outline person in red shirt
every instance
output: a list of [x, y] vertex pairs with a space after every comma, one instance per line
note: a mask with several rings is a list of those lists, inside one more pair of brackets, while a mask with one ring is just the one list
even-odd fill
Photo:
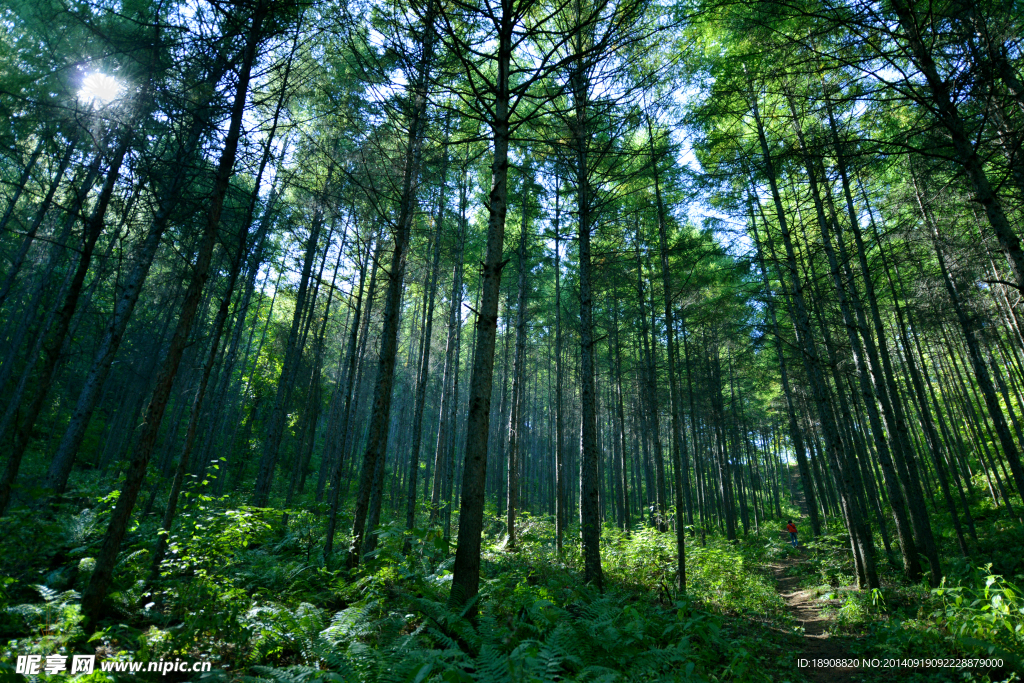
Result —
[[789, 520], [785, 530], [789, 532], [791, 545], [795, 548], [798, 547], [797, 533], [797, 529], [792, 520]]

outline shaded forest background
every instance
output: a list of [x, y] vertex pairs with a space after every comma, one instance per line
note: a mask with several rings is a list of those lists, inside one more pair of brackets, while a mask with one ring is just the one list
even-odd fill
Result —
[[[370, 2], [15, 0], [0, 10], [0, 180], [0, 424], [1, 626], [13, 655], [72, 651], [213, 658], [223, 676], [268, 664], [264, 675], [372, 680], [594, 680], [605, 671], [634, 680], [756, 679], [786, 665], [763, 652], [779, 633], [722, 626], [722, 614], [786, 620], [761, 566], [786, 554], [779, 531], [796, 516], [825, 585], [854, 587], [848, 612], [885, 622], [892, 652], [983, 652], [1021, 663], [1024, 481], [1024, 248], [1024, 87], [1018, 2], [537, 0]], [[908, 631], [886, 610], [928, 604]]]

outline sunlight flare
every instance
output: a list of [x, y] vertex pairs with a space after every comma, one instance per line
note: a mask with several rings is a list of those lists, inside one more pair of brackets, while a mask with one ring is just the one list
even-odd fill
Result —
[[88, 75], [83, 79], [82, 86], [78, 92], [78, 98], [85, 103], [101, 105], [106, 105], [123, 94], [124, 84], [114, 77], [99, 73], [93, 73]]

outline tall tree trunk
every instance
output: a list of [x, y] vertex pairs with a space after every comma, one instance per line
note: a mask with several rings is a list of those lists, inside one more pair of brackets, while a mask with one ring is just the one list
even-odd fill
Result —
[[617, 477], [620, 483], [620, 493], [617, 497], [617, 505], [619, 512], [619, 521], [624, 531], [628, 534], [631, 528], [629, 498], [628, 475], [628, 453], [627, 449], [622, 380], [621, 348], [619, 342], [618, 306], [613, 304], [614, 358], [615, 388], [615, 416], [618, 426], [619, 452], [620, 452], [617, 468]]
[[[665, 518], [667, 511], [667, 500], [663, 453], [660, 432], [658, 408], [656, 397], [656, 373], [653, 343], [653, 339], [649, 339], [649, 320], [646, 313], [643, 266], [640, 256], [640, 236], [638, 223], [634, 243], [634, 248], [637, 264], [637, 279], [639, 314], [641, 322], [641, 338], [646, 375], [642, 381], [646, 410], [647, 431], [650, 436], [655, 472], [655, 483], [654, 490], [657, 507], [656, 523], [658, 528], [663, 531], [667, 529]], [[651, 500], [651, 491], [649, 487], [647, 499]]]
[[975, 324], [964, 309], [958, 292], [948, 271], [941, 245], [941, 236], [937, 226], [928, 214], [915, 177], [914, 182], [918, 205], [933, 236], [933, 244], [947, 292], [950, 298], [963, 334], [977, 382], [1012, 474], [1019, 494], [1024, 495], [1024, 468], [1021, 464], [1020, 454], [1011, 434], [980, 348], [975, 331]]
[[377, 464], [384, 456], [388, 440], [401, 302], [407, 251], [417, 197], [420, 163], [426, 118], [427, 96], [433, 53], [435, 0], [431, 0], [424, 22], [424, 42], [414, 91], [408, 138], [404, 158], [404, 176], [398, 216], [394, 231], [394, 246], [388, 276], [388, 283], [381, 335], [381, 343], [368, 436], [354, 512], [352, 541], [346, 566], [353, 568], [360, 563], [364, 536], [370, 529], [365, 528], [376, 472], [383, 469], [383, 463]]
[[[71, 205], [65, 215], [63, 226], [53, 242], [40, 273], [32, 297], [19, 316], [14, 316], [0, 337], [9, 339], [7, 356], [0, 363], [0, 389], [4, 388], [14, 371], [23, 342], [28, 334], [33, 341], [28, 346], [35, 349], [26, 356], [26, 361], [22, 370], [22, 384], [26, 383], [39, 357], [39, 352], [47, 340], [47, 334], [66, 296], [75, 272], [73, 268], [68, 270], [51, 306], [38, 320], [40, 307], [53, 284], [52, 280], [68, 249], [68, 242], [73, 228], [80, 218], [84, 218], [85, 207], [94, 185], [100, 175], [100, 168], [105, 152], [101, 144], [84, 173], [84, 177], [78, 187]], [[8, 398], [8, 407], [0, 423], [0, 444], [5, 438], [21, 401], [23, 386]]]
[[502, 259], [507, 208], [508, 154], [510, 131], [510, 74], [513, 45], [513, 32], [517, 22], [510, 3], [505, 3], [498, 21], [496, 75], [491, 125], [493, 152], [491, 168], [491, 186], [488, 197], [488, 215], [485, 258], [481, 268], [481, 290], [476, 322], [476, 340], [470, 381], [465, 453], [461, 497], [461, 512], [453, 574], [453, 581], [449, 603], [461, 606], [476, 597], [479, 587], [481, 538], [483, 522], [494, 352], [496, 336], [501, 273], [505, 263]]
[[796, 269], [796, 256], [777, 182], [775, 169], [755, 97], [751, 97], [751, 103], [766, 174], [773, 198], [786, 252], [791, 282], [791, 300], [806, 372], [817, 407], [827, 448], [835, 466], [840, 485], [840, 497], [851, 540], [852, 551], [859, 557], [864, 570], [863, 580], [872, 588], [877, 588], [879, 584], [873, 549], [869, 544], [869, 536], [864, 522], [853, 498], [854, 492], [850, 470], [852, 455], [848, 454], [829, 407], [829, 398], [807, 312], [801, 280]]
[[[878, 408], [881, 404], [889, 434], [898, 440], [890, 398], [884, 386], [876, 350], [867, 330], [860, 327], [854, 317], [846, 288], [832, 242], [832, 224], [826, 215], [817, 179], [817, 173], [804, 140], [804, 136], [798, 113], [791, 97], [787, 97], [793, 119], [793, 126], [799, 143], [810, 185], [810, 190], [835, 292], [858, 373], [864, 406], [867, 413], [879, 460], [885, 475], [884, 480], [895, 523], [905, 570], [909, 579], [916, 582], [922, 574], [915, 541], [923, 542], [925, 534], [919, 516], [915, 517], [912, 509], [910, 515], [898, 481], [902, 480], [906, 488], [909, 484], [905, 477], [897, 476], [898, 464], [905, 456], [898, 441], [894, 444], [887, 439]], [[838, 392], [843, 390], [841, 386], [837, 386]], [[892, 454], [891, 447], [897, 450]]]
[[[939, 122], [947, 131], [958, 161], [964, 170], [975, 196], [975, 200], [984, 206], [988, 221], [1011, 266], [1018, 289], [1024, 292], [1024, 250], [987, 175], [983, 161], [965, 126], [963, 119], [950, 93], [949, 81], [941, 76], [920, 28], [921, 23], [914, 9], [904, 0], [893, 0], [892, 7], [907, 38], [915, 64], [928, 83], [927, 97]], [[1024, 483], [1018, 480], [1018, 488]]]
[[[764, 255], [757, 229], [755, 214], [751, 205], [750, 216], [752, 230], [757, 250], [757, 257], [762, 274], [771, 333], [775, 340], [776, 351], [779, 361], [781, 384], [786, 401], [791, 443], [796, 456], [798, 470], [803, 487], [812, 529], [812, 534], [816, 537], [821, 535], [821, 523], [819, 518], [816, 497], [804, 441], [798, 422], [793, 392], [790, 385], [782, 337], [775, 310], [775, 298], [771, 291], [769, 273], [765, 264]], [[776, 508], [778, 509], [778, 498], [776, 490]], [[777, 513], [781, 518], [781, 509]]]
[[[102, 397], [102, 392], [163, 236], [182, 197], [182, 191], [190, 177], [188, 166], [182, 162], [178, 167], [161, 200], [142, 245], [138, 250], [129, 275], [125, 281], [88, 372], [69, 424], [51, 461], [44, 486], [58, 496], [64, 493], [75, 460], [84, 439], [89, 422]], [[208, 122], [205, 117], [196, 112], [178, 158], [191, 159]], [[220, 66], [210, 74], [209, 83], [214, 86], [222, 77], [225, 67]]]
[[588, 104], [590, 93], [590, 82], [585, 72], [584, 59], [578, 57], [572, 80], [575, 115], [574, 123], [576, 178], [578, 205], [578, 260], [580, 311], [580, 404], [581, 411], [580, 470], [580, 519], [585, 581], [603, 587], [600, 547], [601, 530], [598, 469], [601, 456], [598, 440], [596, 419], [597, 401], [595, 382], [595, 351], [593, 309], [593, 278], [591, 258], [592, 206], [589, 159], [590, 127]]
[[837, 229], [835, 238], [849, 282], [849, 288], [860, 331], [888, 429], [895, 439], [894, 453], [898, 474], [903, 478], [916, 538], [928, 561], [931, 572], [929, 579], [932, 586], [937, 586], [943, 574], [928, 512], [923, 499], [915, 451], [910, 441], [907, 422], [889, 353], [884, 327], [882, 323], [873, 281], [868, 265], [859, 223], [860, 219], [855, 208], [847, 170], [847, 163], [830, 99], [826, 94], [825, 103], [844, 197], [851, 228], [857, 249], [877, 343], [873, 342], [855, 283], [843, 239], [839, 231], [839, 223], [835, 220], [831, 197], [826, 187], [825, 195]]
[[[316, 434], [322, 408], [321, 389], [321, 381], [325, 339], [333, 301], [337, 276], [345, 250], [348, 233], [348, 224], [346, 223], [341, 239], [338, 258], [335, 265], [319, 330], [315, 335], [313, 358], [314, 365], [309, 385], [310, 389], [304, 419], [305, 438], [301, 441], [300, 450], [296, 458], [297, 462], [290, 480], [285, 503], [285, 509], [291, 508], [294, 492], [297, 487], [300, 493], [304, 490], [306, 477], [316, 438]], [[287, 525], [289, 513], [285, 512], [282, 519], [282, 524]], [[331, 243], [328, 235], [328, 245]]]
[[223, 207], [236, 157], [251, 74], [262, 32], [262, 24], [270, 9], [265, 0], [260, 0], [254, 9], [238, 76], [224, 148], [220, 157], [203, 233], [191, 279], [182, 304], [171, 343], [163, 358], [154, 390], [147, 409], [142, 432], [136, 444], [128, 470], [96, 560], [96, 565], [82, 599], [82, 610], [88, 624], [95, 624], [104, 613], [118, 553], [129, 523], [159, 431], [169, 395], [196, 317], [205, 284], [208, 279]]
[[528, 187], [532, 179], [528, 162], [523, 177], [523, 193], [522, 216], [518, 254], [518, 269], [516, 335], [513, 368], [513, 380], [512, 399], [509, 413], [507, 454], [508, 470], [506, 518], [507, 530], [507, 550], [516, 550], [516, 516], [520, 483], [520, 475], [519, 468], [523, 446], [523, 432], [525, 425], [524, 410], [525, 402], [525, 371], [527, 300], [527, 271], [526, 258], [528, 231]]
[[[15, 186], [14, 194], [8, 199], [8, 206], [0, 220], [0, 233], [5, 232], [18, 202], [28, 184], [37, 161], [43, 150], [48, 137], [44, 135], [39, 135], [35, 146]], [[76, 146], [77, 136], [75, 136], [65, 148], [65, 158], [70, 158], [71, 151]], [[0, 289], [0, 306], [2, 306], [3, 296], [9, 288], [9, 282], [5, 281], [5, 286]], [[64, 169], [59, 170], [51, 186], [59, 182], [66, 167], [66, 163], [62, 165]], [[31, 243], [32, 235], [26, 234], [24, 238], [23, 249], [27, 250], [26, 245]], [[7, 275], [12, 278], [17, 269]], [[19, 248], [19, 255], [24, 256]]]
[[[228, 279], [213, 325], [209, 347], [198, 386], [195, 392], [184, 443], [175, 472], [161, 525], [162, 533], [158, 533], [158, 537], [151, 562], [151, 578], [156, 578], [167, 547], [170, 532], [177, 510], [179, 498], [185, 475], [189, 469], [190, 458], [196, 439], [204, 398], [213, 367], [217, 358], [225, 321], [227, 320], [235, 284], [241, 269], [246, 249], [247, 236], [246, 232], [241, 232], [231, 263]], [[258, 174], [255, 186], [258, 192], [261, 176]], [[255, 206], [251, 202], [250, 213]]]
[[[0, 310], [4, 305], [31, 246], [53, 200], [55, 194], [63, 179], [78, 141], [77, 134], [68, 143], [53, 178], [32, 222], [23, 237], [21, 245], [8, 268], [3, 283], [0, 287]], [[44, 138], [40, 137], [29, 163], [24, 170], [15, 192], [10, 200], [8, 208], [0, 224], [0, 234], [5, 230], [16, 204], [28, 181], [32, 170], [44, 144]]]
[[555, 189], [555, 213], [552, 227], [555, 241], [555, 366], [556, 370], [555, 391], [555, 503], [556, 553], [560, 558], [563, 550], [564, 529], [567, 521], [565, 491], [564, 413], [563, 400], [564, 373], [562, 344], [561, 271], [560, 197], [561, 179], [556, 174]]
[[690, 499], [689, 460], [686, 440], [681, 417], [681, 399], [678, 385], [676, 367], [677, 354], [673, 313], [672, 291], [668, 257], [668, 244], [665, 211], [661, 194], [659, 170], [654, 148], [653, 130], [649, 114], [646, 115], [656, 202], [660, 252], [661, 277], [663, 286], [671, 409], [673, 445], [673, 462], [676, 473], [674, 484], [676, 503], [676, 543], [678, 560], [676, 582], [679, 591], [686, 591], [685, 554], [685, 527], [683, 515], [684, 503], [687, 520], [693, 524], [692, 504]]
[[[451, 435], [448, 441], [448, 452], [445, 457], [446, 469], [444, 487], [442, 493], [442, 497], [444, 501], [444, 540], [449, 543], [451, 536], [451, 523], [455, 493], [455, 450], [458, 434], [457, 425], [461, 422], [457, 419], [460, 393], [459, 388], [460, 375], [461, 341], [462, 323], [460, 315], [456, 320], [455, 343], [453, 363], [452, 403], [450, 411], [449, 428]], [[462, 241], [460, 245], [460, 254], [464, 249], [466, 226], [465, 211], [462, 211]], [[462, 276], [460, 267], [460, 284]], [[459, 303], [461, 304], [461, 294]]]
[[433, 255], [427, 287], [428, 297], [426, 308], [420, 364], [417, 380], [409, 470], [406, 515], [406, 529], [415, 529], [415, 520], [417, 485], [420, 459], [419, 455], [422, 437], [422, 427], [429, 367], [435, 301], [440, 257], [440, 244], [443, 233], [444, 211], [445, 206], [448, 163], [447, 141], [444, 151], [440, 181], [441, 185], [435, 219], [436, 227], [434, 238]]
[[[89, 218], [84, 224], [83, 243], [76, 270], [56, 317], [47, 334], [43, 350], [43, 365], [34, 386], [34, 396], [20, 422], [16, 426], [14, 442], [9, 454], [3, 478], [0, 482], [0, 517], [6, 512], [12, 487], [19, 470], [21, 461], [32, 437], [36, 422], [44, 406], [60, 362], [66, 336], [80, 299], [97, 242], [105, 226], [105, 216], [120, 174], [121, 165], [132, 142], [132, 126], [127, 126], [120, 133], [118, 144], [111, 156], [105, 181]], [[14, 401], [8, 409], [14, 407]]]
[[466, 231], [466, 211], [468, 202], [466, 182], [463, 175], [460, 185], [458, 244], [453, 271], [452, 286], [449, 302], [446, 345], [437, 440], [435, 451], [433, 478], [430, 495], [430, 524], [436, 523], [446, 482], [448, 470], [453, 466], [449, 458], [449, 444], [454, 444], [456, 436], [455, 431], [458, 397], [454, 387], [454, 375], [458, 361], [458, 351], [457, 340], [461, 317], [463, 278], [463, 259]]
[[[352, 438], [351, 434], [353, 393], [356, 379], [357, 347], [364, 298], [363, 294], [367, 267], [373, 253], [375, 262], [379, 254], [379, 243], [376, 251], [372, 252], [372, 239], [367, 239], [365, 255], [361, 258], [359, 283], [346, 353], [346, 366], [339, 383], [343, 388], [342, 398], [339, 403], [341, 412], [341, 423], [337, 432], [338, 438], [329, 442], [326, 456], [331, 463], [329, 482], [329, 513], [325, 533], [325, 543], [323, 554], [326, 561], [332, 554], [340, 501], [340, 489], [342, 470], [348, 441]], [[369, 291], [372, 297], [374, 285], [372, 276]]]
[[316, 255], [319, 250], [320, 233], [324, 220], [324, 205], [334, 168], [333, 157], [329, 162], [327, 178], [319, 194], [306, 242], [303, 264], [294, 312], [285, 351], [281, 374], [278, 381], [274, 406], [270, 415], [253, 497], [253, 506], [264, 507], [268, 504], [281, 443], [283, 439], [286, 419], [301, 360], [302, 348], [300, 341], [307, 307], [315, 306], [315, 296], [309, 297], [309, 285]]

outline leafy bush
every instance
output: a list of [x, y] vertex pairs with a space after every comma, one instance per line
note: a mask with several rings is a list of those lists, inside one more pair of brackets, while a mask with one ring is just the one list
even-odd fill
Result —
[[990, 564], [983, 568], [979, 568], [979, 578], [984, 577], [984, 586], [946, 586], [945, 581], [932, 592], [941, 601], [941, 607], [931, 615], [943, 621], [946, 629], [956, 642], [966, 650], [973, 650], [1010, 659], [1024, 667], [1020, 653], [1024, 652], [1024, 597], [1019, 589], [1001, 576], [993, 575]]

